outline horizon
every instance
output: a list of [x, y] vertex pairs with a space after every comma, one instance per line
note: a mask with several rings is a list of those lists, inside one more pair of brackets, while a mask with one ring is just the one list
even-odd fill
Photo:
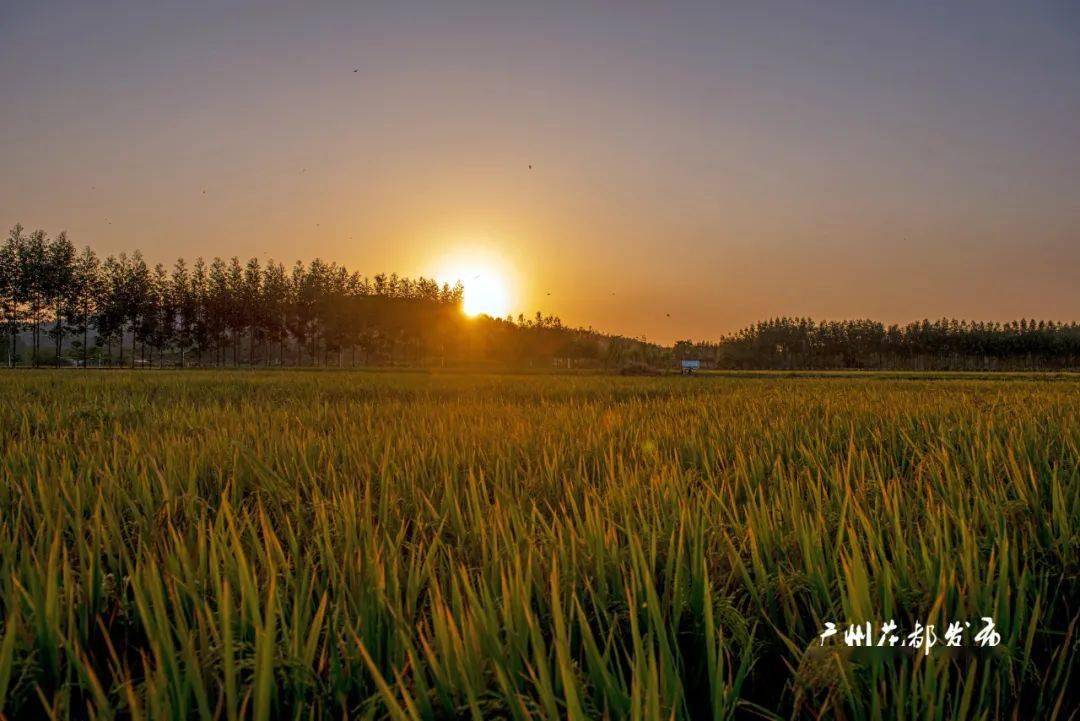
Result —
[[[269, 263], [278, 264], [288, 274], [297, 263], [307, 269], [316, 260], [343, 268], [367, 281], [372, 281], [376, 276], [397, 277], [403, 281], [416, 282], [424, 280], [434, 281], [444, 290], [452, 290], [460, 284], [465, 292], [462, 307], [462, 314], [471, 318], [484, 316], [490, 319], [518, 323], [522, 320], [530, 322], [539, 315], [555, 319], [569, 329], [593, 332], [609, 338], [619, 337], [648, 343], [664, 348], [674, 348], [677, 344], [713, 345], [730, 339], [741, 332], [751, 330], [760, 325], [782, 320], [809, 321], [818, 327], [831, 323], [869, 322], [879, 324], [886, 330], [893, 328], [901, 329], [927, 322], [934, 324], [944, 321], [961, 323], [970, 327], [981, 324], [996, 324], [1006, 329], [1011, 325], [1044, 323], [1055, 324], [1059, 327], [1080, 323], [1077, 318], [1057, 317], [1011, 317], [1007, 318], [963, 317], [949, 314], [932, 317], [892, 320], [856, 315], [841, 317], [815, 317], [793, 313], [785, 313], [759, 318], [737, 328], [706, 337], [682, 337], [665, 340], [649, 338], [642, 334], [618, 333], [589, 324], [568, 324], [558, 315], [545, 313], [542, 309], [524, 310], [495, 314], [485, 308], [482, 301], [471, 309], [464, 274], [433, 276], [410, 276], [392, 271], [379, 271], [370, 273], [343, 265], [330, 258], [295, 259], [291, 260], [223, 255], [190, 258], [180, 257], [169, 263], [148, 258], [138, 247], [101, 257], [92, 246], [79, 246], [76, 242], [75, 249], [90, 248], [101, 262], [109, 258], [142, 258], [150, 271], [160, 265], [167, 274], [174, 269], [176, 261], [183, 260], [189, 270], [200, 260], [208, 267], [215, 261], [229, 262], [235, 259], [243, 266], [254, 260], [264, 271]], [[32, 329], [28, 328], [19, 332], [19, 337], [32, 334]], [[51, 321], [43, 320], [41, 328], [48, 328]], [[49, 240], [55, 238], [46, 232], [44, 237]], [[23, 228], [24, 237], [30, 229]], [[489, 293], [491, 288], [481, 288]]]
[[176, 257], [324, 258], [369, 275], [380, 272], [445, 279], [456, 266], [493, 268], [510, 314], [552, 313], [569, 325], [668, 344], [680, 339], [712, 340], [769, 317], [872, 318], [888, 324], [946, 317], [985, 320], [1080, 318], [1074, 275], [1080, 268], [1080, 126], [1080, 12], [1063, 6], [994, 4], [969, 13], [958, 8], [762, 5], [708, 9], [685, 3], [670, 6], [511, 8], [485, 3], [354, 8], [325, 5], [305, 10], [115, 2], [93, 7], [71, 3], [7, 4], [0, 27], [0, 86], [9, 102], [0, 143], [9, 170], [0, 179], [0, 224], [69, 232], [72, 242], [108, 254], [141, 249], [148, 260], [170, 265]]

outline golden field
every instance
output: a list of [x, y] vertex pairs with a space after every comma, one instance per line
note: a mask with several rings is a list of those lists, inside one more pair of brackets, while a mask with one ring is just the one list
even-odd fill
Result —
[[[13, 371], [0, 377], [0, 714], [3, 718], [192, 719], [346, 718], [679, 719], [773, 718], [919, 719], [1068, 718], [1076, 711], [1080, 598], [1080, 380], [1075, 376], [729, 375], [697, 378], [285, 371]], [[992, 617], [1002, 637], [999, 646], [919, 649], [857, 649], [818, 640], [825, 625], [895, 620], [900, 628]]]

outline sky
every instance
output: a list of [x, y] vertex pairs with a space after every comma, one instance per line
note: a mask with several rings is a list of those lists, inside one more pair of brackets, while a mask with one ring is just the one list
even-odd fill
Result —
[[512, 311], [558, 314], [564, 322], [659, 341], [714, 339], [759, 319], [782, 315], [906, 322], [926, 318], [1080, 320], [1080, 6], [1074, 2], [884, 3], [485, 2], [299, 3], [0, 0], [0, 224], [61, 231], [104, 254], [141, 249], [149, 259], [170, 264], [178, 256], [335, 260], [361, 272], [435, 276], [476, 270], [504, 276]]

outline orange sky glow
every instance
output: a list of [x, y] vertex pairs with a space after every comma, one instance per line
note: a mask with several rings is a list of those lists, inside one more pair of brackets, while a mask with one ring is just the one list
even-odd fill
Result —
[[557, 314], [567, 323], [666, 342], [679, 338], [712, 339], [769, 316], [871, 317], [891, 323], [946, 316], [993, 320], [1080, 317], [1080, 42], [1075, 11], [1001, 5], [996, 12], [799, 5], [725, 7], [565, 4], [528, 8], [490, 3], [350, 7], [328, 4], [300, 10], [281, 5], [259, 13], [243, 5], [47, 4], [15, 2], [0, 21], [0, 86], [6, 107], [0, 139], [0, 222], [60, 232], [105, 254], [140, 248], [151, 260], [171, 263], [177, 255], [335, 260], [367, 274], [386, 272], [439, 278], [474, 270], [498, 276], [493, 302], [511, 312]]

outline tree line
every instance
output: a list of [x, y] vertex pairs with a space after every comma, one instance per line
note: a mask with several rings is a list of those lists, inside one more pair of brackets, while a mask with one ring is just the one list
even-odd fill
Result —
[[874, 320], [828, 321], [783, 317], [760, 322], [713, 342], [678, 341], [671, 347], [564, 325], [558, 317], [537, 313], [531, 318], [466, 318], [461, 311], [464, 287], [382, 273], [370, 277], [318, 258], [288, 266], [272, 260], [178, 259], [171, 268], [148, 264], [139, 251], [100, 258], [89, 246], [78, 251], [63, 232], [54, 237], [16, 225], [0, 246], [0, 355], [9, 365], [76, 364], [87, 366], [316, 366], [478, 364], [641, 369], [672, 367], [683, 359], [697, 359], [712, 367], [736, 369], [828, 369], [832, 368], [977, 370], [1058, 369], [1080, 367], [1080, 325], [1027, 319], [1008, 323], [939, 320], [889, 326]]
[[924, 320], [903, 325], [886, 325], [875, 320], [815, 321], [808, 318], [781, 317], [757, 323], [712, 343], [677, 342], [674, 347], [675, 357], [702, 360], [721, 368], [746, 369], [836, 369], [846, 368], [934, 370], [1040, 370], [1080, 368], [1080, 326], [1075, 322], [1066, 323], [1028, 319], [1010, 322], [975, 322], [954, 319]]
[[558, 317], [537, 313], [532, 317], [467, 319], [461, 311], [464, 287], [382, 273], [369, 277], [319, 258], [287, 267], [280, 262], [215, 258], [211, 261], [178, 259], [171, 268], [148, 264], [139, 251], [100, 258], [89, 246], [78, 251], [63, 232], [51, 238], [41, 230], [29, 232], [17, 224], [0, 246], [0, 318], [4, 327], [3, 353], [8, 365], [72, 364], [139, 367], [208, 365], [339, 366], [400, 364], [503, 363], [538, 365], [593, 365], [655, 359], [644, 342], [564, 326]]

